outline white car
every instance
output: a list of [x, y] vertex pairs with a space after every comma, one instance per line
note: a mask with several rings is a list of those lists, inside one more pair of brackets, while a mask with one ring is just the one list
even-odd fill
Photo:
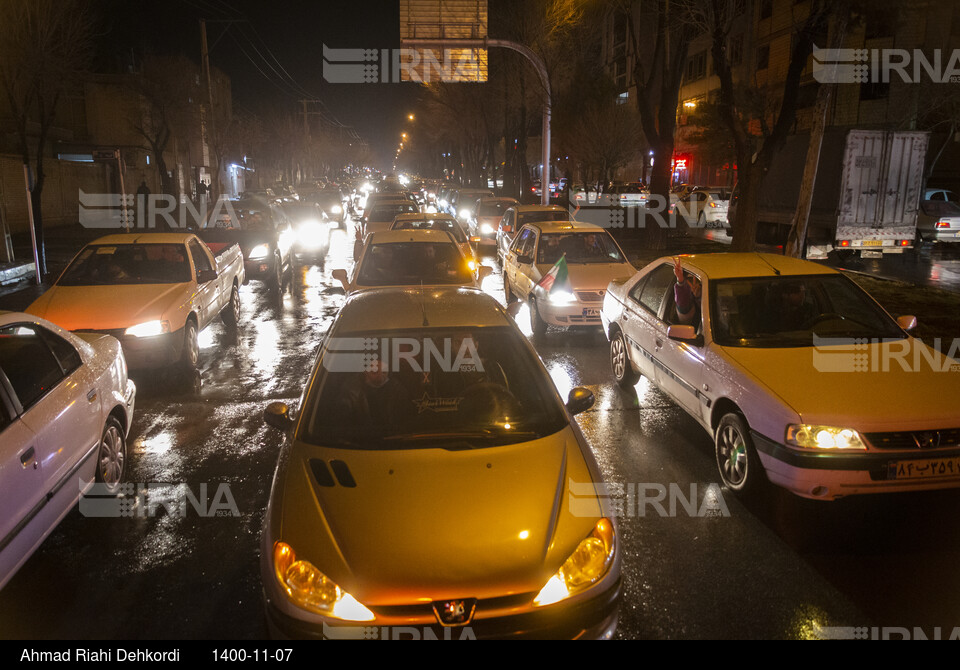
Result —
[[22, 313], [0, 312], [0, 589], [4, 586], [94, 483], [100, 483], [103, 494], [119, 491], [127, 459], [126, 439], [134, 410], [136, 387], [127, 377], [127, 368], [120, 344], [114, 337], [96, 334], [73, 334], [45, 320]]
[[341, 283], [346, 293], [361, 290], [394, 286], [444, 286], [453, 285], [479, 287], [483, 279], [493, 270], [481, 265], [478, 271], [474, 258], [467, 257], [451, 233], [443, 230], [390, 230], [372, 233], [367, 235], [359, 252], [359, 256], [349, 280], [345, 269], [333, 270], [332, 276]]
[[695, 225], [700, 228], [729, 228], [728, 209], [730, 200], [731, 190], [723, 187], [698, 187], [684, 195], [680, 195], [675, 202], [671, 202], [671, 211], [675, 211], [689, 225]]
[[[503, 269], [505, 298], [508, 304], [517, 300], [529, 304], [531, 328], [536, 336], [544, 335], [548, 325], [565, 326], [601, 326], [600, 310], [608, 284], [612, 281], [633, 275], [636, 269], [627, 261], [626, 256], [606, 230], [593, 224], [569, 220], [565, 221], [544, 221], [523, 225], [505, 254]], [[544, 279], [562, 256], [567, 269], [567, 283], [555, 282], [547, 289]]]
[[917, 218], [917, 246], [924, 241], [949, 242], [960, 243], [960, 198], [952, 191], [940, 189], [928, 189], [924, 194], [924, 198], [920, 203]]
[[[681, 257], [685, 288], [675, 278], [674, 258], [655, 260], [630, 279], [611, 283], [604, 301], [602, 315], [614, 376], [621, 386], [630, 387], [643, 375], [687, 411], [713, 438], [719, 477], [732, 492], [750, 493], [770, 482], [808, 499], [830, 500], [853, 494], [960, 487], [960, 363], [933, 350], [908, 333], [917, 325], [913, 316], [892, 317], [844, 274], [815, 263], [772, 254], [724, 253]], [[682, 320], [675, 305], [696, 293], [700, 286], [700, 318]]]

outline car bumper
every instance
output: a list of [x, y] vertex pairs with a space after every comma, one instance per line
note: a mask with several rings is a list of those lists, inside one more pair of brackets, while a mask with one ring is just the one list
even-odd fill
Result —
[[178, 362], [182, 355], [184, 340], [184, 331], [182, 328], [174, 332], [156, 336], [139, 338], [130, 336], [124, 336], [120, 337], [123, 350], [129, 368], [136, 369], [164, 367]]
[[274, 639], [589, 639], [609, 639], [614, 635], [618, 621], [623, 582], [618, 575], [606, 589], [588, 599], [533, 609], [530, 605], [518, 612], [516, 607], [484, 610], [480, 602], [471, 622], [464, 626], [445, 627], [438, 624], [435, 615], [415, 616], [386, 616], [379, 614], [375, 620], [367, 622], [348, 622], [320, 617], [307, 620], [294, 617], [284, 611], [264, 592], [266, 618], [270, 635]]
[[548, 324], [562, 327], [571, 326], [602, 326], [601, 315], [602, 302], [583, 302], [579, 301], [565, 305], [558, 305], [543, 301], [538, 301], [538, 309], [542, 320]]
[[265, 280], [270, 279], [275, 276], [275, 258], [271, 255], [261, 259], [254, 260], [246, 259], [244, 262], [245, 273], [246, 279]]
[[924, 232], [923, 237], [937, 242], [954, 243], [960, 243], [960, 229], [955, 228], [953, 229], [935, 229], [930, 232]]
[[[824, 500], [832, 500], [843, 496], [874, 493], [960, 488], [960, 448], [946, 449], [916, 453], [899, 451], [881, 452], [874, 451], [851, 454], [829, 454], [800, 452], [753, 432], [753, 440], [769, 481], [802, 497]], [[932, 474], [905, 478], [897, 473], [897, 464], [911, 464], [913, 470]]]

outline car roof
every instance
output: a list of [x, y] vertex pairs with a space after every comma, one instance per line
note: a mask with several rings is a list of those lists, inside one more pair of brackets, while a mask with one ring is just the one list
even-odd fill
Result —
[[457, 221], [456, 218], [448, 213], [444, 213], [436, 212], [437, 213], [423, 212], [419, 213], [415, 212], [407, 212], [409, 213], [398, 214], [395, 219], [395, 222], [429, 220], [442, 220]]
[[95, 245], [150, 244], [171, 243], [184, 244], [190, 239], [195, 237], [194, 233], [161, 232], [159, 233], [132, 233], [108, 235], [97, 239], [90, 243]]
[[511, 208], [520, 213], [543, 211], [567, 211], [566, 208], [556, 205], [516, 205]]
[[556, 233], [582, 231], [601, 232], [606, 232], [604, 228], [595, 224], [580, 221], [570, 220], [562, 221], [536, 221], [525, 224], [527, 226], [539, 228], [544, 233]]
[[[837, 270], [814, 262], [781, 255], [765, 253], [713, 253], [707, 254], [680, 255], [681, 261], [684, 266], [710, 279], [717, 279], [747, 277], [767, 277], [823, 274], [840, 274]], [[659, 258], [655, 263], [673, 263], [673, 256]]]
[[381, 331], [387, 329], [420, 329], [431, 328], [509, 326], [513, 321], [494, 298], [478, 289], [466, 287], [439, 287], [433, 286], [423, 289], [416, 287], [397, 287], [365, 290], [349, 295], [339, 313], [333, 328], [339, 337], [351, 332]]
[[378, 244], [411, 242], [420, 243], [448, 243], [455, 244], [454, 240], [449, 232], [445, 230], [429, 229], [405, 229], [401, 230], [387, 230], [372, 232], [369, 236], [369, 242]]

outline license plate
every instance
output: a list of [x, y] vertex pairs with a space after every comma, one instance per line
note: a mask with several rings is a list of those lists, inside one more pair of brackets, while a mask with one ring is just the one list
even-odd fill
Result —
[[883, 240], [862, 240], [862, 246], [883, 246]]
[[582, 316], [586, 318], [599, 318], [600, 314], [600, 310], [592, 308], [583, 308], [582, 312]]
[[951, 458], [916, 460], [895, 461], [888, 463], [888, 479], [905, 480], [941, 477], [960, 476], [960, 456]]

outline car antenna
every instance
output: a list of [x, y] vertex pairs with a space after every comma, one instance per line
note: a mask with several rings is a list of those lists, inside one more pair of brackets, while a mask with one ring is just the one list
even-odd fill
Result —
[[766, 260], [762, 255], [758, 253], [758, 257], [772, 269], [777, 276], [781, 275], [781, 271], [775, 267]]
[[423, 282], [421, 278], [420, 285], [420, 305], [423, 318], [422, 327], [429, 327], [430, 325], [425, 309], [423, 298]]

